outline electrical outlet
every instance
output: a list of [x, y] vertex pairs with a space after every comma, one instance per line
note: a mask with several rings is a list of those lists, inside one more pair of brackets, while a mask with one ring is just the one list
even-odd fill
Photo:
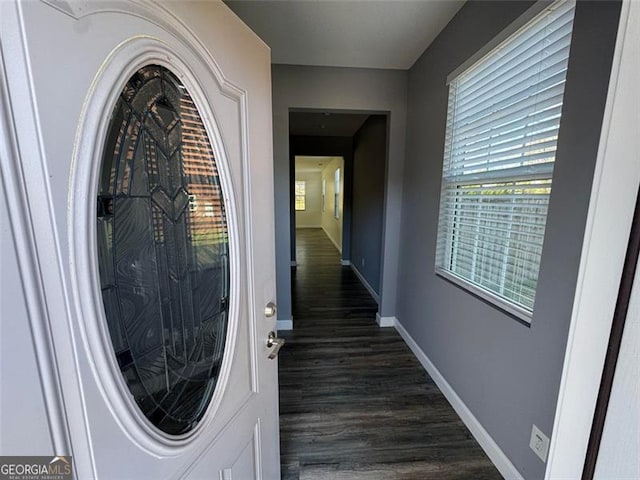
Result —
[[546, 462], [549, 448], [549, 439], [535, 424], [532, 425], [532, 429], [530, 441], [530, 447], [543, 462]]

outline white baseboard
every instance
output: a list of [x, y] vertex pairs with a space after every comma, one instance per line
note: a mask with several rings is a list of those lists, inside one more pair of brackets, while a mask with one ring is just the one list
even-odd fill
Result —
[[504, 453], [478, 420], [424, 352], [397, 319], [395, 319], [395, 325], [396, 329], [405, 341], [416, 357], [436, 384], [465, 424], [481, 447], [505, 479], [512, 480], [524, 480], [524, 478]]
[[293, 329], [293, 320], [291, 319], [278, 319], [276, 323], [276, 327], [278, 331], [291, 330]]
[[342, 253], [342, 246], [337, 243], [335, 239], [332, 238], [332, 237], [323, 226], [322, 229], [329, 239], [334, 245], [340, 253], [341, 255]]
[[374, 299], [377, 304], [379, 304], [379, 296], [365, 278], [355, 265], [351, 264], [350, 266], [352, 270]]
[[340, 262], [342, 266], [349, 266], [351, 265], [351, 261], [349, 260], [345, 260], [341, 259]]
[[395, 316], [389, 317], [381, 317], [378, 311], [376, 314], [376, 320], [377, 324], [381, 327], [395, 327], [398, 322], [397, 318]]
[[318, 229], [323, 227], [320, 225], [296, 225], [296, 229]]

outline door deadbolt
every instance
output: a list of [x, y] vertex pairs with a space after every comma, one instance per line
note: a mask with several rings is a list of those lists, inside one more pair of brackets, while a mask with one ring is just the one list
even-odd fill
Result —
[[265, 317], [269, 318], [274, 316], [277, 312], [277, 308], [275, 304], [273, 302], [269, 302], [266, 306], [264, 311]]

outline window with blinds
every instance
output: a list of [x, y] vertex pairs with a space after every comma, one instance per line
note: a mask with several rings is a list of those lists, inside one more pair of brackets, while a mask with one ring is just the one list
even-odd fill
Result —
[[563, 1], [553, 4], [450, 82], [437, 247], [436, 272], [529, 322], [533, 310], [549, 200], [569, 53], [575, 2]]

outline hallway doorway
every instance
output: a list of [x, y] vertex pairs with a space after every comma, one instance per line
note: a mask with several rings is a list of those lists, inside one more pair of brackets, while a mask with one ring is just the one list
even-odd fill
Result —
[[[345, 183], [344, 178], [345, 162], [343, 156], [296, 156], [294, 164], [295, 168], [294, 195], [295, 224], [296, 232], [294, 239], [297, 243], [298, 231], [305, 229], [322, 229], [342, 256], [343, 250], [344, 226], [344, 203]], [[297, 264], [299, 259], [296, 250], [292, 259]]]
[[[291, 267], [298, 265], [296, 244], [298, 232], [306, 228], [321, 228], [339, 251], [338, 263], [349, 267], [365, 287], [381, 310], [385, 241], [385, 224], [389, 123], [388, 113], [382, 112], [347, 112], [294, 110], [289, 112], [290, 193], [291, 197], [290, 223]], [[295, 329], [295, 313], [292, 323]]]

